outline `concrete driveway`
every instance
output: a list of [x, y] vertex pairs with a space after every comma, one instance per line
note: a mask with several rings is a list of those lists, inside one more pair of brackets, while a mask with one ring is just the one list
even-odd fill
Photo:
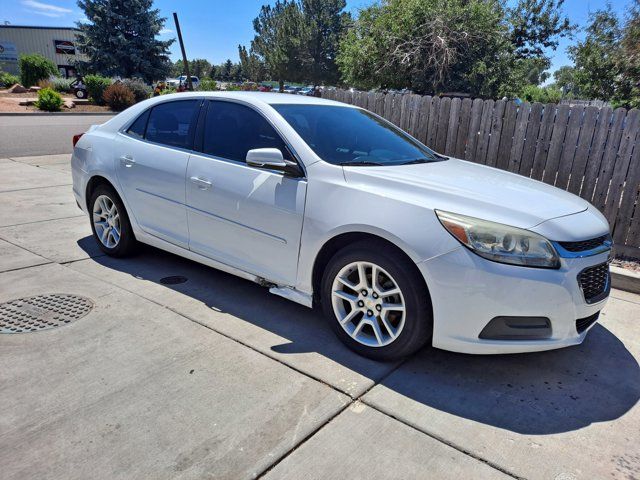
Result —
[[0, 334], [0, 479], [174, 479], [217, 478], [319, 479], [516, 478], [547, 479], [640, 478], [640, 335], [640, 297], [615, 290], [598, 323], [581, 346], [546, 353], [484, 357], [450, 353], [428, 348], [408, 360], [394, 364], [375, 363], [352, 354], [333, 336], [318, 313], [276, 297], [257, 285], [147, 247], [131, 259], [119, 260], [101, 255], [90, 236], [89, 223], [77, 207], [71, 191], [68, 155], [0, 159], [0, 303], [41, 294], [76, 294], [94, 306], [87, 315], [58, 328], [20, 334]]

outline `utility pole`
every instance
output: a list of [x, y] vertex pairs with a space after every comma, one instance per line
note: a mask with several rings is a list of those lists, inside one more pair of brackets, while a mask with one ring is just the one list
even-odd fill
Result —
[[193, 87], [192, 85], [188, 62], [182, 37], [179, 23], [177, 13], [173, 11], [173, 16], [180, 46], [182, 55], [185, 72], [186, 76], [187, 88], [189, 91], [193, 91]]

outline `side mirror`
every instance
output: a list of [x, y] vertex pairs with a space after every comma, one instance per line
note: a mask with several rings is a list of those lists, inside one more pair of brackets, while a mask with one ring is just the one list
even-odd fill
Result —
[[259, 148], [247, 151], [246, 160], [247, 165], [260, 168], [279, 170], [284, 170], [289, 165], [284, 160], [282, 152], [276, 148]]

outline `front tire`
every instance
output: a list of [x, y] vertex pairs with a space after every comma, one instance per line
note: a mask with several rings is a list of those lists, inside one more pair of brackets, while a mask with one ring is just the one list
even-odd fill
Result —
[[361, 355], [377, 360], [393, 360], [410, 355], [426, 344], [432, 333], [432, 318], [430, 297], [420, 274], [415, 265], [400, 252], [382, 242], [363, 241], [351, 245], [336, 253], [325, 269], [321, 286], [321, 301], [325, 316], [337, 336], [351, 349]]
[[125, 207], [116, 191], [109, 185], [101, 184], [92, 192], [89, 203], [92, 233], [100, 249], [108, 255], [115, 257], [123, 257], [134, 253], [137, 244]]

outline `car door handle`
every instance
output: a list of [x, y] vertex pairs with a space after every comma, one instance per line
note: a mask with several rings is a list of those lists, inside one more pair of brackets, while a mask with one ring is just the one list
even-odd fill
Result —
[[129, 155], [125, 155], [120, 157], [120, 161], [122, 165], [128, 168], [132, 167], [136, 162], [135, 161], [133, 157]]
[[198, 186], [199, 189], [204, 190], [211, 188], [212, 184], [213, 183], [208, 180], [200, 177], [195, 176], [191, 176], [193, 177], [190, 177], [190, 181]]

